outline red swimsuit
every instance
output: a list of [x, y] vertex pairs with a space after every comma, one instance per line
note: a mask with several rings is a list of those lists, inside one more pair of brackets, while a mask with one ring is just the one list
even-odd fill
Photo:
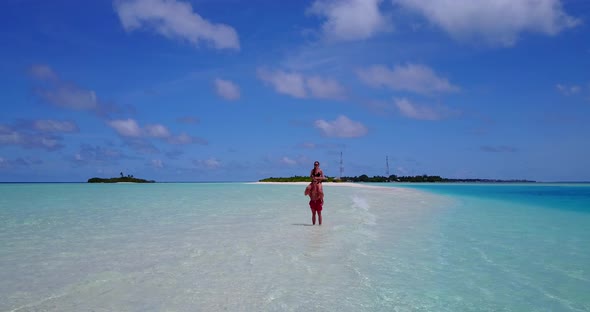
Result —
[[309, 204], [312, 211], [313, 212], [321, 212], [323, 207], [323, 204], [321, 199], [317, 200], [310, 200]]

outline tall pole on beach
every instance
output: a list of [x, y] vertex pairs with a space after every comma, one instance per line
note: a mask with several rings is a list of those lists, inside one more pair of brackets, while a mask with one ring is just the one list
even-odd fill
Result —
[[341, 179], [343, 175], [343, 170], [344, 170], [343, 166], [342, 151], [340, 154], [340, 172], [339, 179]]
[[388, 157], [387, 155], [386, 158], [386, 177], [389, 178], [390, 174], [389, 168]]

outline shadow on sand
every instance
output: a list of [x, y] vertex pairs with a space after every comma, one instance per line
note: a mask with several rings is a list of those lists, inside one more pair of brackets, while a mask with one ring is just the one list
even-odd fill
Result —
[[304, 226], [313, 226], [313, 224], [296, 223], [295, 223], [291, 225]]

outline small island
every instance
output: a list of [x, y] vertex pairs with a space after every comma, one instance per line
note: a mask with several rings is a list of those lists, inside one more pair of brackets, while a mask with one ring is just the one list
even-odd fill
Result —
[[120, 176], [121, 177], [105, 178], [101, 178], [95, 177], [88, 179], [87, 183], [155, 183], [155, 181], [153, 180], [148, 180], [137, 178], [136, 179], [133, 175], [129, 175], [125, 176], [121, 171]]
[[[381, 176], [376, 176], [370, 177], [364, 174], [360, 176], [350, 177], [341, 177], [340, 179], [332, 177], [326, 177], [325, 182], [375, 182], [379, 183], [388, 182], [402, 182], [419, 183], [423, 182], [434, 183], [534, 183], [535, 181], [519, 179], [510, 180], [488, 179], [455, 179], [445, 178], [438, 176], [421, 175], [413, 176], [402, 176], [390, 175], [389, 177]], [[272, 177], [259, 180], [261, 182], [309, 182], [311, 177], [301, 176], [294, 176], [292, 177]]]

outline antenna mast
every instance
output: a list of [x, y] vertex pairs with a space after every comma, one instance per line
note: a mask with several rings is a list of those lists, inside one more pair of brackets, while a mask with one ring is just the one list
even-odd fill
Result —
[[389, 178], [390, 174], [389, 168], [388, 157], [387, 155], [386, 158], [386, 177]]
[[344, 168], [343, 166], [342, 151], [340, 154], [340, 174], [339, 178], [341, 179], [343, 175]]

